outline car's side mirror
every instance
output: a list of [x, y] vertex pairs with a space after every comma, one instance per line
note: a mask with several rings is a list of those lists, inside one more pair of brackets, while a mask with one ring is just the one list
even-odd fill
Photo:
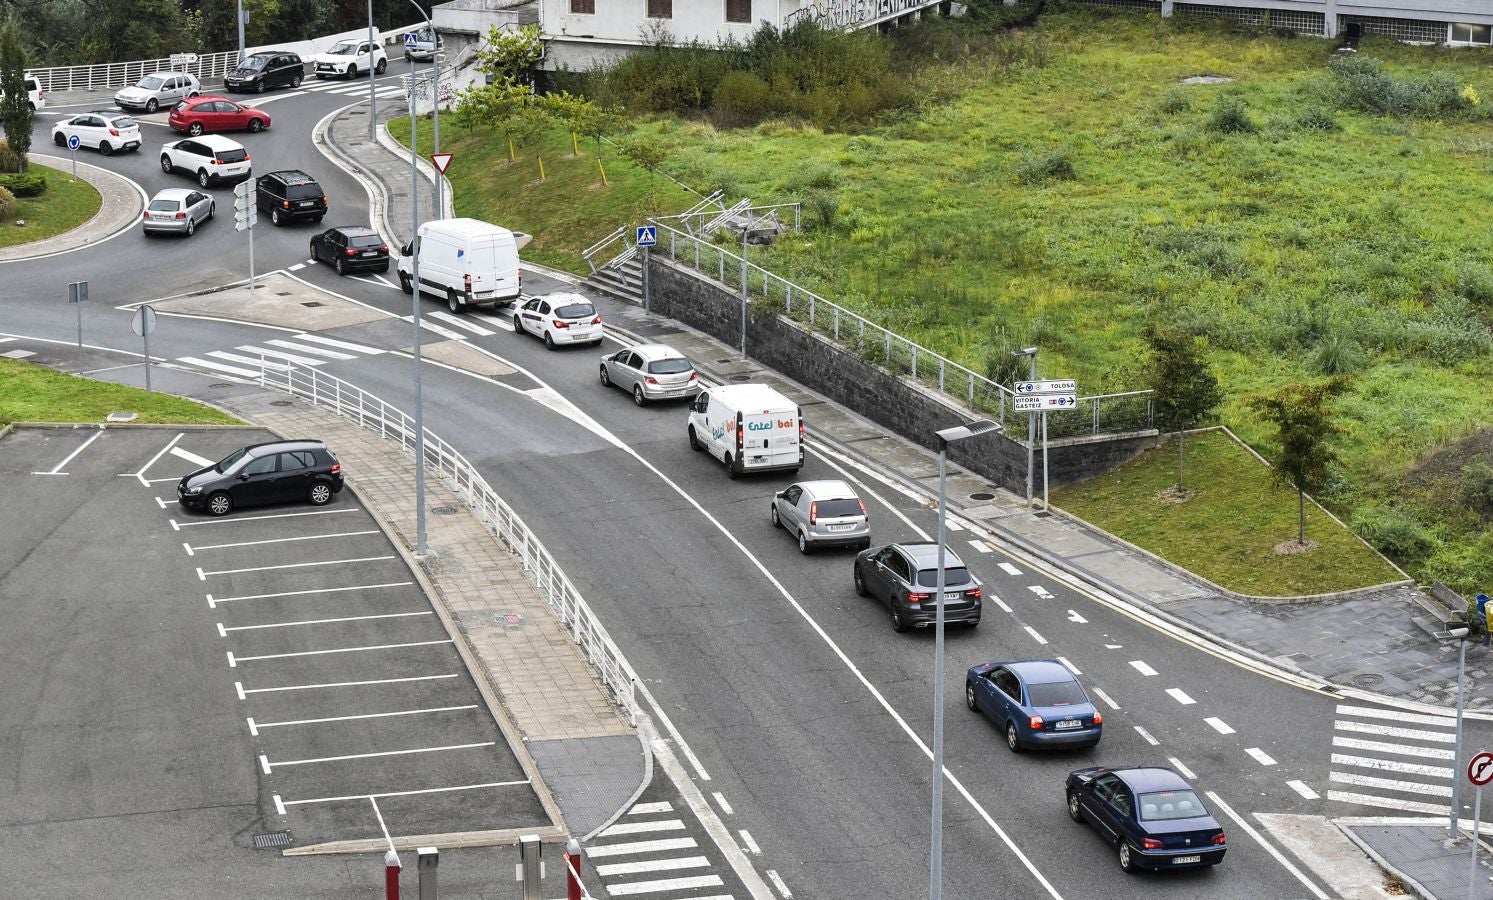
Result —
[[249, 477], [248, 473], [239, 473], [238, 477], [240, 481], [247, 481]]

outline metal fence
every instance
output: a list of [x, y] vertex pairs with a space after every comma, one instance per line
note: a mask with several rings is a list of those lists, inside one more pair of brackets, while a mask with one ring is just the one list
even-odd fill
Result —
[[[880, 326], [862, 316], [765, 269], [722, 246], [676, 228], [661, 219], [651, 219], [658, 228], [658, 243], [654, 251], [721, 283], [753, 302], [769, 303], [780, 313], [833, 339], [869, 363], [913, 381], [978, 414], [993, 416], [1004, 426], [1009, 415], [1020, 417], [1013, 409], [1014, 392], [1010, 388]], [[1048, 412], [1049, 436], [1059, 437], [1150, 429], [1153, 421], [1152, 391], [1146, 390], [1079, 397], [1076, 409]]]
[[[636, 675], [583, 598], [536, 536], [459, 452], [425, 428], [424, 444], [427, 472], [437, 475], [466, 503], [479, 521], [520, 559], [526, 573], [541, 593], [632, 724], [637, 723]], [[259, 385], [307, 400], [395, 442], [412, 455], [415, 451], [414, 419], [399, 409], [347, 382], [312, 368], [284, 364], [261, 355]]]

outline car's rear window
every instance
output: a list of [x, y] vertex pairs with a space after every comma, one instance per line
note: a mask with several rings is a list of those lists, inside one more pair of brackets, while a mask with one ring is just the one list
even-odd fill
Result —
[[688, 359], [682, 358], [671, 358], [650, 362], [647, 366], [647, 371], [652, 374], [678, 374], [687, 372], [692, 369], [692, 365]]
[[1207, 816], [1208, 812], [1194, 792], [1189, 789], [1139, 794], [1139, 812], [1141, 820], [1160, 821]]
[[371, 247], [378, 247], [384, 244], [383, 238], [376, 234], [367, 234], [363, 235], [354, 235], [349, 238], [349, 245], [353, 247], [358, 247], [362, 248]]
[[571, 303], [560, 306], [556, 308], [556, 315], [562, 318], [578, 318], [592, 316], [596, 313], [593, 305], [588, 302], [582, 302], [580, 303]]
[[[945, 586], [965, 584], [970, 581], [969, 571], [964, 567], [945, 567]], [[919, 586], [928, 587], [937, 587], [937, 569], [929, 569], [918, 571], [917, 582]]]
[[1085, 703], [1087, 698], [1079, 684], [1075, 681], [1065, 682], [1030, 684], [1028, 690], [1031, 705], [1037, 707], [1054, 707]]
[[175, 211], [179, 209], [179, 204], [177, 200], [171, 199], [157, 199], [151, 201], [149, 209], [155, 211]]
[[817, 516], [826, 518], [856, 516], [862, 516], [861, 505], [856, 499], [830, 499], [816, 501]]
[[287, 186], [287, 195], [288, 199], [299, 200], [318, 199], [323, 196], [320, 186], [314, 183], [308, 183], [304, 184], [292, 184]]
[[137, 126], [137, 122], [132, 118], [122, 116], [109, 120], [113, 127], [120, 129], [132, 128]]
[[242, 161], [248, 158], [247, 151], [239, 147], [235, 149], [224, 149], [215, 151], [215, 155], [218, 160], [229, 163]]

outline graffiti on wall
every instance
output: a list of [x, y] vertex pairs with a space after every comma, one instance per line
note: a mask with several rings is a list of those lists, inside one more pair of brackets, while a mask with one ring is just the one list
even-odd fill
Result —
[[804, 21], [815, 21], [825, 27], [846, 28], [931, 5], [937, 0], [815, 0], [814, 4], [799, 10], [784, 18], [784, 28], [790, 28]]

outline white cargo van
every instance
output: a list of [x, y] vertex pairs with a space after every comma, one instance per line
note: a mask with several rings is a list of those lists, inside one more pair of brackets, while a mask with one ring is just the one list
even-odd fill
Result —
[[707, 451], [725, 463], [731, 479], [750, 471], [798, 470], [803, 464], [803, 425], [800, 407], [770, 386], [758, 384], [714, 386], [700, 393], [691, 405], [688, 423], [688, 438], [692, 449]]
[[516, 240], [511, 230], [470, 218], [456, 218], [426, 222], [420, 226], [415, 241], [402, 247], [397, 269], [402, 289], [408, 294], [413, 292], [414, 260], [418, 254], [420, 292], [445, 298], [451, 312], [458, 312], [470, 306], [491, 306], [510, 304], [518, 298], [521, 290], [521, 273]]

